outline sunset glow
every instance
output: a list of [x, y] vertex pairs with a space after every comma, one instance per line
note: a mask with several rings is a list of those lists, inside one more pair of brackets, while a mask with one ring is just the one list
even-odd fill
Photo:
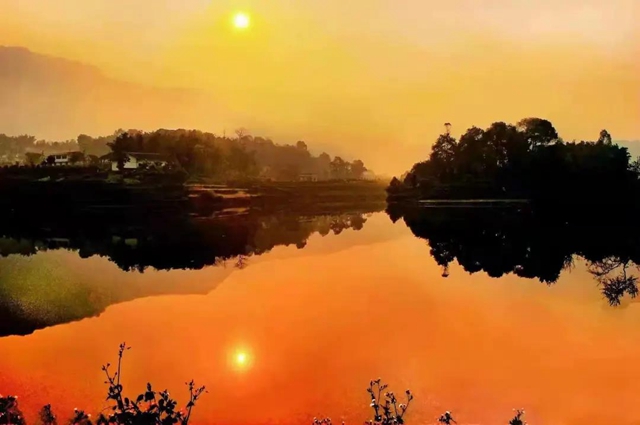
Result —
[[450, 424], [640, 425], [640, 329], [640, 0], [0, 0], [0, 425], [94, 424], [123, 425], [139, 424], [224, 425]]
[[239, 12], [234, 15], [233, 22], [234, 27], [238, 29], [246, 29], [250, 27], [251, 21], [250, 17], [246, 14], [241, 12]]
[[237, 373], [241, 373], [247, 371], [251, 367], [252, 363], [252, 357], [248, 351], [244, 348], [237, 348], [230, 353], [229, 362], [230, 368]]
[[247, 357], [246, 353], [242, 352], [238, 352], [236, 355], [236, 363], [241, 366], [245, 365], [247, 361]]
[[[28, 85], [20, 85], [19, 99], [8, 99], [2, 132], [65, 140], [84, 132], [93, 135], [107, 134], [122, 126], [154, 128], [196, 128], [220, 134], [241, 127], [287, 142], [305, 140], [327, 145], [321, 149], [332, 153], [338, 146], [348, 158], [359, 154], [368, 167], [382, 173], [401, 173], [429, 148], [445, 121], [452, 121], [455, 135], [474, 125], [484, 128], [496, 120], [514, 122], [529, 115], [542, 115], [553, 122], [566, 139], [589, 140], [605, 126], [616, 139], [639, 140], [640, 65], [636, 58], [640, 49], [640, 34], [634, 18], [640, 15], [640, 2], [635, 0], [491, 1], [487, 4], [466, 0], [427, 2], [423, 0], [286, 1], [247, 1], [169, 0], [160, 5], [155, 1], [98, 0], [89, 2], [82, 0], [3, 0], [0, 16], [0, 45], [23, 46], [35, 52], [91, 64], [112, 78], [151, 86], [191, 88], [197, 91], [201, 104], [182, 102], [170, 113], [156, 102], [148, 102], [143, 111], [128, 112], [126, 120], [117, 116], [121, 105], [101, 102], [99, 118], [83, 107], [68, 106], [76, 99], [95, 99], [94, 90], [80, 93], [64, 92], [57, 99], [42, 99], [43, 89], [30, 94]], [[51, 114], [50, 102], [56, 102], [56, 114]]]

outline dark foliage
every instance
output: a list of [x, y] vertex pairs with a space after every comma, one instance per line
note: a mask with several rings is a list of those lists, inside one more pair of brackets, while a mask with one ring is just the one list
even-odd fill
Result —
[[516, 198], [569, 202], [576, 200], [587, 202], [616, 199], [632, 193], [639, 193], [640, 168], [637, 161], [632, 163], [627, 149], [612, 143], [610, 134], [603, 129], [597, 141], [564, 142], [549, 121], [537, 118], [525, 118], [514, 126], [498, 121], [485, 130], [475, 127], [469, 129], [457, 140], [447, 132], [437, 139], [427, 160], [415, 164], [402, 180], [393, 180], [387, 189], [391, 200], [398, 200], [403, 197], [413, 199], [443, 199]]
[[509, 421], [509, 425], [526, 425], [526, 423], [523, 418], [525, 411], [521, 409], [517, 409], [514, 418]]
[[148, 383], [144, 392], [133, 398], [126, 397], [121, 383], [121, 367], [124, 351], [131, 348], [122, 343], [119, 348], [117, 369], [114, 373], [110, 372], [110, 364], [105, 365], [102, 369], [106, 375], [108, 387], [107, 400], [112, 400], [111, 413], [107, 414], [101, 414], [97, 420], [96, 425], [114, 424], [119, 425], [173, 425], [177, 424], [184, 425], [188, 424], [191, 416], [192, 410], [198, 400], [205, 391], [205, 386], [197, 387], [193, 380], [187, 383], [190, 399], [183, 410], [178, 409], [176, 401], [171, 398], [167, 390], [157, 392], [153, 390], [152, 385]]
[[[347, 229], [361, 230], [368, 219], [361, 208], [341, 214], [329, 212], [253, 212], [239, 215], [202, 218], [185, 215], [178, 211], [158, 211], [152, 216], [145, 215], [144, 211], [130, 216], [107, 212], [86, 214], [81, 221], [76, 217], [51, 217], [35, 227], [32, 221], [17, 217], [5, 226], [0, 225], [0, 235], [8, 239], [0, 247], [0, 256], [16, 255], [34, 255], [41, 251], [62, 249], [75, 251], [82, 257], [100, 256], [107, 257], [125, 271], [143, 271], [149, 267], [157, 270], [196, 269], [216, 265], [239, 256], [263, 255], [279, 245], [304, 247], [309, 237], [316, 233], [323, 235], [340, 233]], [[9, 239], [21, 242], [18, 249], [12, 251]], [[372, 207], [374, 211], [381, 211], [383, 207]]]
[[[138, 211], [110, 209], [106, 211], [63, 211], [59, 214], [50, 210], [45, 217], [34, 208], [34, 216], [27, 212], [0, 211], [0, 257], [14, 255], [31, 256], [49, 250], [69, 250], [84, 258], [99, 256], [107, 258], [124, 271], [141, 273], [150, 268], [158, 270], [199, 269], [210, 266], [243, 268], [250, 264], [253, 257], [267, 253], [277, 246], [295, 246], [302, 250], [312, 235], [339, 234], [348, 229], [361, 230], [367, 222], [367, 212], [382, 211], [384, 204], [377, 203], [372, 206], [342, 206], [335, 212], [315, 206], [313, 210], [297, 210], [295, 205], [288, 205], [288, 211], [253, 211], [242, 214], [204, 218], [192, 216], [181, 210], [156, 211], [150, 215], [145, 207]], [[124, 301], [117, 295], [101, 298], [77, 298], [72, 301], [82, 308], [72, 309], [50, 305], [57, 313], [34, 317], [12, 301], [21, 290], [21, 284], [11, 279], [0, 281], [0, 335], [28, 334], [37, 329], [98, 314], [111, 304]]]
[[237, 138], [220, 137], [213, 134], [194, 130], [159, 130], [147, 133], [132, 130], [123, 133], [108, 144], [118, 160], [123, 162], [127, 152], [153, 152], [165, 154], [175, 159], [180, 166], [193, 176], [204, 176], [229, 179], [265, 179], [290, 181], [299, 179], [304, 175], [312, 175], [319, 180], [360, 178], [366, 170], [363, 162], [358, 160], [350, 163], [337, 156], [333, 161], [326, 153], [314, 158], [305, 142], [299, 141], [294, 145], [279, 145], [266, 138], [250, 136], [245, 130], [236, 131]]
[[382, 383], [380, 378], [371, 381], [368, 390], [371, 400], [370, 406], [373, 410], [375, 416], [367, 424], [386, 425], [401, 425], [405, 423], [404, 417], [408, 409], [410, 404], [414, 397], [410, 390], [405, 390], [406, 399], [406, 403], [399, 403], [394, 393], [387, 391], [388, 385]]
[[495, 279], [509, 272], [525, 278], [535, 278], [547, 284], [555, 283], [563, 270], [570, 267], [576, 257], [584, 259], [610, 305], [618, 305], [624, 296], [636, 297], [638, 293], [637, 278], [632, 272], [640, 263], [640, 209], [625, 205], [601, 205], [586, 209], [582, 207], [562, 208], [555, 204], [530, 204], [504, 205], [500, 207], [461, 206], [453, 207], [425, 207], [391, 204], [386, 211], [393, 221], [403, 219], [415, 235], [428, 241], [432, 256], [443, 269], [443, 277], [449, 276], [449, 265], [456, 260], [469, 274], [483, 271]]
[[[404, 396], [407, 402], [403, 403], [399, 403], [393, 392], [386, 391], [388, 385], [381, 382], [380, 378], [371, 381], [367, 389], [370, 399], [370, 406], [373, 411], [373, 418], [364, 422], [364, 425], [401, 425], [406, 423], [405, 416], [411, 403], [414, 399], [414, 395], [410, 390], [406, 390]], [[447, 425], [458, 424], [450, 411], [446, 411], [436, 419], [439, 424]], [[527, 425], [523, 420], [524, 414], [524, 410], [517, 408], [515, 417], [509, 423], [509, 425]], [[332, 425], [333, 423], [330, 418], [314, 418], [311, 425]]]
[[[394, 393], [385, 391], [389, 386], [381, 382], [380, 378], [375, 380], [371, 380], [367, 389], [370, 399], [370, 406], [373, 411], [373, 418], [363, 423], [366, 425], [401, 425], [405, 423], [404, 417], [410, 404], [414, 397], [410, 390], [405, 390], [406, 398], [406, 403], [399, 403]], [[331, 418], [314, 418], [311, 425], [332, 425]]]
[[445, 413], [441, 415], [438, 419], [438, 423], [446, 425], [456, 424], [457, 423], [454, 419], [451, 413], [452, 412], [446, 411]]
[[28, 166], [53, 165], [55, 161], [53, 154], [75, 152], [70, 164], [100, 165], [99, 158], [110, 154], [110, 158], [115, 160], [122, 171], [130, 153], [149, 153], [160, 154], [194, 178], [204, 177], [220, 180], [250, 180], [255, 179], [285, 181], [294, 181], [299, 179], [322, 180], [340, 179], [345, 180], [362, 178], [367, 169], [361, 160], [349, 162], [337, 156], [332, 160], [328, 154], [312, 155], [306, 142], [300, 140], [294, 145], [274, 143], [271, 139], [251, 136], [245, 129], [239, 129], [233, 138], [195, 130], [168, 130], [162, 129], [151, 132], [119, 129], [109, 136], [93, 137], [81, 133], [76, 140], [58, 142], [36, 141], [35, 137], [27, 135], [12, 137], [0, 134], [0, 165], [24, 164]]
[[[68, 422], [72, 425], [188, 425], [193, 409], [200, 398], [206, 391], [205, 386], [196, 386], [193, 380], [186, 383], [189, 393], [189, 400], [183, 408], [179, 408], [177, 402], [171, 398], [167, 390], [159, 392], [154, 391], [151, 384], [147, 384], [145, 391], [133, 398], [127, 397], [124, 393], [124, 389], [121, 383], [121, 369], [124, 353], [131, 348], [122, 343], [119, 348], [117, 369], [112, 374], [109, 363], [102, 368], [107, 378], [105, 382], [108, 386], [107, 401], [111, 402], [107, 409], [108, 413], [100, 413], [95, 422], [91, 419], [91, 415], [82, 410], [76, 408]], [[13, 396], [5, 397], [0, 396], [0, 423], [10, 425], [24, 425], [25, 421], [18, 407], [17, 397]], [[57, 425], [57, 419], [50, 405], [46, 405], [40, 410], [39, 417], [42, 425]]]
[[52, 410], [52, 408], [50, 404], [46, 404], [48, 405], [43, 406], [39, 413], [40, 422], [44, 425], [57, 425], [57, 419], [55, 415]]
[[[147, 384], [146, 391], [131, 399], [123, 395], [123, 389], [118, 376], [124, 351], [130, 349], [123, 343], [119, 350], [118, 372], [110, 373], [108, 364], [103, 367], [109, 386], [107, 400], [111, 400], [108, 414], [101, 413], [96, 421], [95, 425], [188, 425], [194, 405], [206, 391], [204, 386], [196, 387], [193, 381], [187, 383], [190, 397], [184, 409], [178, 410], [176, 401], [172, 399], [167, 391], [155, 392], [150, 384]], [[373, 410], [374, 418], [364, 422], [364, 425], [405, 425], [405, 416], [414, 397], [410, 390], [405, 391], [406, 403], [399, 403], [393, 392], [384, 392], [388, 386], [379, 379], [371, 381], [368, 390], [371, 401], [370, 406]], [[12, 396], [4, 398], [0, 394], [0, 419], [8, 425], [25, 425], [24, 420], [17, 406], [17, 397]], [[74, 409], [69, 425], [94, 425], [91, 419], [91, 415], [82, 410]], [[57, 420], [49, 405], [45, 405], [39, 414], [42, 425], [57, 425]], [[438, 418], [438, 423], [446, 425], [458, 424], [448, 410]], [[510, 421], [508, 425], [526, 425], [523, 420], [524, 410], [518, 409], [514, 418]], [[333, 425], [331, 418], [314, 418], [311, 425]]]
[[0, 394], [0, 423], [4, 424], [19, 425], [24, 425], [25, 423], [24, 417], [18, 406], [18, 396], [7, 396], [5, 397]]

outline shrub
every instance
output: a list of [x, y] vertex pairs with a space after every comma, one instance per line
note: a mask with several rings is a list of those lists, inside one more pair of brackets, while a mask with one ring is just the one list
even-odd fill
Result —
[[[180, 410], [177, 403], [166, 390], [159, 392], [154, 391], [151, 384], [147, 384], [145, 391], [134, 398], [125, 397], [121, 380], [121, 369], [124, 352], [131, 348], [124, 343], [119, 346], [117, 369], [112, 373], [110, 364], [103, 365], [102, 369], [106, 376], [108, 387], [107, 400], [112, 402], [106, 410], [111, 410], [108, 414], [101, 413], [96, 420], [95, 425], [188, 425], [194, 407], [206, 389], [202, 386], [198, 387], [193, 380], [186, 383], [189, 393], [189, 402]], [[365, 425], [405, 425], [405, 416], [414, 397], [410, 390], [405, 391], [406, 402], [400, 403], [393, 392], [385, 391], [389, 386], [378, 379], [370, 381], [367, 391], [371, 399], [370, 406], [373, 411], [373, 418], [365, 422]], [[25, 425], [24, 417], [18, 407], [17, 396], [0, 397], [0, 425]], [[73, 425], [94, 425], [90, 414], [76, 408], [68, 424]], [[42, 425], [58, 425], [57, 418], [50, 405], [45, 405], [38, 414]], [[446, 425], [457, 424], [451, 413], [447, 411], [437, 419], [440, 424]], [[526, 425], [523, 419], [524, 410], [519, 408], [509, 425]], [[333, 425], [330, 418], [314, 418], [312, 425]]]
[[0, 423], [4, 424], [21, 425], [25, 424], [24, 418], [22, 413], [18, 407], [18, 396], [8, 396], [4, 397], [0, 394]]
[[[188, 425], [194, 407], [205, 390], [204, 386], [197, 387], [193, 380], [186, 384], [189, 391], [189, 401], [183, 409], [178, 409], [178, 403], [172, 398], [167, 390], [159, 392], [154, 391], [151, 384], [147, 384], [146, 391], [134, 398], [125, 397], [121, 380], [121, 369], [124, 352], [132, 348], [123, 343], [119, 346], [117, 369], [112, 374], [109, 363], [102, 367], [107, 379], [108, 389], [107, 399], [112, 404], [105, 410], [112, 410], [107, 414], [100, 414], [94, 424], [99, 425]], [[24, 418], [18, 407], [16, 396], [2, 397], [0, 394], [0, 423], [10, 425], [25, 425]], [[70, 425], [94, 425], [90, 414], [76, 408], [69, 422]], [[49, 404], [40, 409], [39, 417], [43, 425], [57, 425], [57, 418]]]

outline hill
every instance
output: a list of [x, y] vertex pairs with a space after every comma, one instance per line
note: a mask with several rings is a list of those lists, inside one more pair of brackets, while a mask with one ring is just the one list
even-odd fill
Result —
[[65, 139], [81, 133], [94, 134], [111, 134], [115, 128], [152, 128], [202, 124], [206, 113], [209, 122], [215, 117], [222, 118], [210, 99], [206, 99], [204, 94], [193, 90], [156, 88], [116, 80], [104, 75], [98, 68], [81, 63], [35, 53], [25, 48], [0, 46], [0, 127], [3, 133], [16, 135], [26, 133], [49, 139]]

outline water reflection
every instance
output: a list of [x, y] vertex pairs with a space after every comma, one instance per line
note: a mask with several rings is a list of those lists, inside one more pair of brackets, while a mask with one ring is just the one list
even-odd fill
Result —
[[[37, 411], [50, 402], [64, 421], [75, 406], [97, 414], [104, 406], [105, 388], [99, 366], [113, 359], [118, 344], [125, 341], [133, 347], [125, 365], [126, 387], [136, 394], [150, 381], [159, 388], [168, 388], [184, 403], [183, 382], [193, 377], [211, 390], [195, 413], [194, 424], [310, 424], [314, 416], [326, 415], [349, 424], [360, 423], [370, 413], [365, 388], [371, 378], [382, 376], [394, 388], [410, 388], [417, 395], [408, 423], [433, 423], [444, 410], [452, 410], [460, 423], [503, 424], [514, 407], [525, 407], [530, 423], [549, 424], [609, 423], [614, 405], [618, 424], [631, 425], [640, 423], [636, 394], [640, 389], [640, 348], [637, 341], [638, 304], [615, 310], [602, 302], [582, 261], [576, 260], [573, 271], [563, 273], [554, 289], [509, 272], [497, 280], [482, 272], [471, 275], [453, 261], [448, 279], [441, 279], [442, 267], [431, 258], [429, 246], [400, 222], [393, 225], [385, 214], [373, 214], [360, 231], [346, 230], [338, 235], [312, 235], [303, 251], [293, 246], [275, 248], [267, 255], [249, 257], [249, 267], [240, 271], [233, 267], [206, 267], [198, 271], [124, 272], [102, 257], [80, 259], [75, 251], [57, 250], [26, 257], [15, 255], [0, 260], [0, 276], [13, 267], [15, 285], [12, 291], [31, 312], [55, 304], [52, 318], [95, 302], [131, 299], [111, 306], [97, 317], [49, 327], [27, 336], [0, 338], [0, 392], [20, 395], [20, 404], [30, 423], [37, 423]], [[163, 293], [176, 295], [144, 297]]]
[[82, 259], [97, 256], [107, 257], [125, 271], [136, 271], [143, 272], [150, 267], [158, 270], [199, 269], [239, 257], [239, 265], [243, 265], [244, 257], [264, 254], [279, 245], [294, 245], [303, 249], [307, 240], [314, 233], [325, 235], [330, 233], [339, 234], [346, 229], [361, 230], [366, 221], [365, 213], [348, 210], [340, 213], [322, 214], [293, 214], [289, 213], [265, 214], [258, 212], [248, 212], [205, 218], [196, 218], [178, 214], [160, 214], [123, 221], [119, 216], [101, 215], [92, 220], [84, 218], [80, 220], [54, 220], [36, 225], [32, 222], [15, 222], [0, 232], [0, 255], [4, 257], [14, 254], [29, 256], [45, 251], [63, 249], [77, 252]]
[[[6, 222], [0, 238], [0, 255], [5, 258], [0, 266], [0, 336], [28, 334], [41, 328], [97, 315], [110, 305], [139, 297], [180, 292], [207, 293], [232, 270], [247, 267], [252, 257], [263, 255], [278, 246], [294, 246], [302, 250], [312, 235], [341, 234], [345, 229], [361, 230], [371, 213], [382, 208], [363, 208], [343, 209], [338, 212], [281, 212], [237, 211], [208, 218], [188, 216], [182, 213], [164, 213], [147, 217], [112, 214], [86, 215], [80, 220], [73, 216], [43, 218], [36, 227], [31, 221]], [[155, 275], [152, 282], [140, 284], [122, 275], [116, 276], [110, 271], [87, 270], [76, 275], [75, 270], [84, 267], [104, 267], [100, 264], [72, 261], [69, 255], [62, 256], [57, 253], [76, 254], [81, 258], [105, 257], [123, 271], [138, 274], [147, 271], [172, 271], [171, 277]], [[176, 271], [202, 269], [209, 266], [220, 269], [215, 277], [200, 285], [178, 289], [165, 280], [179, 281], [181, 276]], [[24, 257], [34, 259], [28, 263]]]
[[562, 271], [573, 267], [575, 258], [582, 258], [587, 262], [589, 271], [600, 285], [603, 294], [611, 305], [619, 305], [625, 295], [635, 298], [638, 294], [637, 277], [634, 273], [640, 263], [640, 225], [638, 211], [605, 207], [584, 209], [536, 205], [507, 205], [488, 208], [477, 206], [439, 207], [389, 205], [387, 212], [393, 222], [403, 219], [414, 235], [427, 241], [431, 249], [430, 254], [442, 268], [442, 277], [449, 277], [449, 265], [456, 260], [469, 274], [483, 271], [495, 278], [511, 273], [521, 277], [537, 279], [548, 284], [556, 283]]

